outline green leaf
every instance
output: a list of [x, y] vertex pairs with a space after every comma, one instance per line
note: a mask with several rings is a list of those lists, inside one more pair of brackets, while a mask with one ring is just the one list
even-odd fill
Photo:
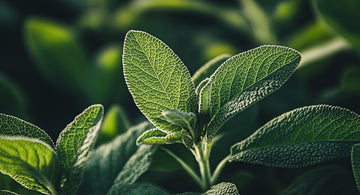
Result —
[[136, 145], [136, 140], [138, 136], [146, 130], [153, 127], [150, 123], [145, 122], [133, 127], [123, 134], [119, 136], [111, 142], [103, 145], [96, 149], [92, 156], [86, 165], [84, 176], [84, 179], [79, 191], [82, 194], [103, 194], [109, 191], [119, 173], [123, 170], [127, 163], [133, 156], [138, 156], [138, 151], [141, 152]]
[[122, 170], [117, 176], [112, 187], [110, 189], [111, 192], [114, 189], [120, 188], [120, 186], [133, 184], [142, 174], [148, 170], [151, 164], [152, 160], [152, 158], [157, 148], [156, 146], [141, 145], [138, 149], [134, 155], [130, 158], [124, 166]]
[[223, 63], [232, 56], [228, 55], [229, 54], [222, 54], [212, 59], [208, 62], [199, 68], [194, 74], [191, 78], [194, 83], [195, 86], [197, 86], [205, 79], [211, 76], [212, 73]]
[[316, 105], [299, 108], [281, 115], [268, 122], [248, 138], [232, 146], [231, 150], [230, 161], [240, 161], [278, 167], [300, 167], [307, 166], [331, 159], [349, 157], [351, 146], [360, 140], [360, 116], [353, 112], [343, 108], [326, 105]]
[[146, 117], [156, 126], [163, 131], [169, 133], [180, 132], [182, 128], [167, 121], [162, 114], [163, 111], [175, 109], [187, 113], [191, 112], [196, 113], [197, 109], [197, 100], [194, 87], [187, 69], [181, 61], [170, 48], [158, 39], [144, 32], [138, 31], [129, 31], [125, 38], [123, 57], [124, 73], [127, 84], [136, 104]]
[[154, 128], [155, 129], [151, 129], [145, 132], [139, 136], [136, 142], [138, 145], [143, 144], [164, 144], [181, 143], [183, 138], [186, 136], [187, 132], [186, 133], [183, 129], [181, 133], [167, 133], [161, 130]]
[[236, 185], [228, 182], [224, 182], [220, 183], [211, 187], [212, 188], [204, 193], [206, 195], [239, 195], [238, 189], [237, 189]]
[[17, 193], [5, 190], [0, 190], [0, 195], [20, 195], [18, 194]]
[[360, 191], [360, 144], [356, 144], [352, 147], [351, 154], [351, 160], [353, 172], [357, 187]]
[[56, 194], [56, 184], [59, 183], [61, 166], [58, 164], [58, 160], [55, 152], [51, 146], [41, 140], [17, 136], [0, 136], [0, 170], [1, 172], [10, 176], [22, 185], [27, 188], [47, 194]]
[[108, 192], [107, 195], [129, 194], [133, 194], [150, 195], [155, 195], [153, 194], [160, 195], [169, 195], [169, 194], [160, 188], [156, 186], [149, 184], [134, 184], [130, 185], [123, 185], [118, 187], [120, 188], [115, 188]]
[[211, 139], [223, 124], [234, 115], [280, 88], [287, 80], [290, 77], [301, 58], [300, 54], [296, 51], [287, 47], [277, 46], [263, 46], [244, 52], [234, 56], [221, 65], [210, 78], [209, 98], [210, 100], [210, 111], [211, 120], [208, 126], [208, 135]]
[[178, 110], [165, 110], [167, 111], [163, 111], [162, 114], [168, 122], [177, 125], [190, 131], [190, 135], [192, 135], [192, 137], [196, 137], [195, 134], [195, 126], [197, 122], [197, 118], [195, 114], [191, 112], [190, 113], [186, 113]]
[[61, 86], [68, 88], [71, 87], [75, 88], [82, 85], [87, 68], [89, 64], [84, 50], [72, 32], [67, 28], [61, 25], [49, 21], [45, 19], [32, 18], [25, 21], [25, 36], [26, 42], [30, 55], [33, 59], [39, 70], [50, 80]]
[[360, 17], [359, 11], [358, 10], [360, 6], [360, 1], [356, 0], [349, 0], [342, 2], [340, 6], [338, 1], [334, 0], [315, 0], [316, 4], [319, 11], [322, 17], [330, 27], [345, 38], [351, 44], [359, 49], [360, 49], [360, 36], [359, 38], [360, 30], [360, 23], [353, 20]]
[[316, 168], [307, 172], [296, 179], [293, 183], [280, 193], [280, 195], [295, 195], [304, 194], [308, 195], [329, 194], [339, 193], [348, 195], [353, 194], [358, 194], [357, 190], [353, 182], [353, 179], [350, 171], [342, 167], [336, 166], [328, 166], [324, 167]]
[[52, 147], [54, 147], [54, 143], [50, 137], [45, 131], [34, 125], [16, 117], [3, 114], [0, 113], [0, 136], [22, 136], [30, 138], [38, 139], [48, 144]]
[[92, 105], [76, 117], [60, 134], [57, 141], [56, 148], [57, 153], [60, 161], [65, 171], [65, 177], [66, 181], [63, 187], [63, 191], [67, 193], [75, 193], [82, 180], [83, 170], [87, 161], [89, 158], [99, 132], [103, 116], [103, 109], [102, 105]]
[[116, 105], [115, 105], [110, 108], [110, 109], [105, 116], [102, 124], [101, 131], [99, 137], [97, 141], [97, 144], [101, 144], [107, 142], [108, 142], [116, 137], [116, 136], [125, 132], [130, 128], [130, 124], [129, 120], [126, 115], [125, 111], [120, 106]]
[[20, 117], [24, 117], [25, 115], [25, 103], [23, 95], [17, 86], [10, 80], [4, 75], [3, 76], [0, 72], [0, 95], [1, 93], [0, 100], [0, 109], [2, 113], [4, 113]]

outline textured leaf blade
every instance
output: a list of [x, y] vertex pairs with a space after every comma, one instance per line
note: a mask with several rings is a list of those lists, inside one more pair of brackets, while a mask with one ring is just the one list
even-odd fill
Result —
[[208, 133], [210, 138], [214, 136], [218, 129], [231, 117], [235, 114], [245, 109], [249, 106], [260, 100], [280, 88], [287, 80], [291, 75], [300, 61], [301, 57], [297, 51], [286, 47], [269, 45], [267, 46], [263, 46], [241, 53], [229, 59], [218, 68], [210, 78], [210, 112], [211, 120], [208, 126]]
[[217, 68], [228, 59], [231, 57], [230, 55], [226, 54], [222, 54], [212, 59], [208, 62], [202, 66], [196, 71], [192, 77], [192, 81], [194, 82], [195, 86], [198, 86], [201, 82], [202, 81], [207, 78], [210, 77]]
[[152, 195], [154, 194], [159, 195], [169, 195], [167, 192], [156, 186], [149, 184], [133, 184], [131, 185], [126, 185], [118, 186], [118, 188], [114, 188], [106, 194], [110, 195], [127, 194], [135, 194]]
[[55, 186], [59, 181], [61, 167], [58, 162], [56, 154], [52, 147], [40, 140], [29, 138], [15, 136], [11, 137], [0, 136], [0, 170], [1, 172], [10, 176], [25, 187], [34, 190], [47, 194], [56, 193]]
[[181, 143], [181, 135], [179, 134], [173, 133], [169, 133], [169, 134], [165, 132], [155, 128], [147, 131], [140, 135], [136, 141], [138, 145], [141, 144], [164, 144]]
[[143, 145], [138, 148], [138, 149], [134, 155], [130, 158], [124, 166], [122, 170], [115, 179], [114, 184], [111, 188], [110, 191], [124, 185], [130, 185], [134, 183], [142, 174], [148, 170], [151, 164], [153, 155], [157, 149], [157, 147], [155, 146]]
[[135, 102], [144, 115], [156, 126], [160, 129], [167, 132], [172, 132], [181, 131], [181, 128], [166, 121], [161, 111], [176, 109], [185, 112], [191, 112], [196, 113], [197, 109], [197, 101], [194, 86], [190, 78], [190, 75], [187, 69], [181, 61], [168, 46], [158, 39], [144, 32], [138, 31], [129, 31], [125, 38], [123, 56], [124, 73], [126, 82]]
[[360, 144], [356, 144], [352, 147], [351, 154], [351, 160], [353, 172], [357, 187], [360, 191]]
[[227, 182], [224, 182], [220, 183], [211, 187], [212, 188], [204, 193], [206, 195], [239, 195], [238, 189], [237, 188], [235, 184]]
[[296, 167], [307, 166], [324, 161], [336, 158], [349, 157], [351, 146], [360, 140], [360, 116], [355, 113], [343, 108], [326, 105], [316, 105], [314, 106], [303, 107], [283, 114], [270, 121], [245, 140], [234, 145], [231, 149], [230, 161], [241, 161], [279, 167]]
[[103, 116], [103, 109], [102, 105], [94, 105], [89, 107], [80, 114], [61, 132], [57, 141], [56, 148], [57, 153], [60, 161], [65, 171], [66, 177], [65, 175], [66, 181], [63, 187], [64, 192], [71, 193], [75, 193], [82, 179], [83, 170], [86, 162], [90, 156], [92, 150], [96, 141], [97, 136], [99, 132]]
[[48, 134], [43, 130], [36, 126], [23, 120], [13, 116], [2, 114], [0, 112], [0, 136], [22, 136], [30, 138], [38, 139], [45, 142], [46, 143], [53, 147], [54, 145], [53, 141], [52, 140]]
[[84, 179], [82, 184], [79, 191], [83, 194], [103, 194], [109, 191], [113, 183], [116, 178], [128, 161], [133, 155], [137, 153], [138, 148], [136, 145], [136, 140], [144, 131], [153, 127], [150, 123], [145, 122], [131, 128], [125, 133], [121, 135], [116, 138], [111, 142], [103, 145], [96, 149], [92, 156], [89, 160], [86, 166], [84, 175]]

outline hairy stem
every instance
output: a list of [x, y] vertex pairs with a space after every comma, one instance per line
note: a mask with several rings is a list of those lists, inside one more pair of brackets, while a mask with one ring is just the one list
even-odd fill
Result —
[[212, 184], [216, 183], [217, 180], [221, 172], [227, 163], [228, 161], [228, 156], [226, 156], [217, 166], [211, 178], [211, 182]]
[[194, 171], [181, 159], [176, 155], [169, 150], [165, 148], [161, 147], [160, 148], [175, 159], [189, 175], [192, 179], [193, 178], [196, 183], [203, 189], [205, 188], [202, 181]]
[[195, 152], [194, 154], [197, 161], [199, 165], [201, 176], [203, 186], [203, 190], [208, 190], [211, 186], [212, 185], [211, 178], [211, 174], [209, 162], [209, 158], [212, 144], [205, 141], [202, 142], [198, 144], [200, 145], [195, 146]]

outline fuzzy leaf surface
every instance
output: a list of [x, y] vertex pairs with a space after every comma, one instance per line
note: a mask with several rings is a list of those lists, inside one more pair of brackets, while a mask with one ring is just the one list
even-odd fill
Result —
[[197, 100], [194, 85], [191, 80], [189, 72], [176, 54], [163, 42], [147, 33], [139, 31], [129, 31], [126, 36], [124, 45], [123, 58], [124, 73], [126, 82], [135, 102], [144, 115], [156, 126], [160, 129], [169, 133], [174, 132], [180, 132], [182, 128], [167, 121], [162, 114], [163, 111], [176, 109], [183, 112], [191, 112], [196, 113], [197, 109]]
[[173, 133], [169, 133], [169, 134], [156, 128], [152, 129], [151, 129], [145, 132], [138, 137], [137, 142], [138, 145], [143, 144], [164, 144], [181, 143], [181, 134]]
[[56, 148], [59, 159], [65, 171], [66, 177], [66, 182], [63, 187], [64, 192], [70, 193], [75, 193], [82, 180], [83, 170], [86, 163], [89, 158], [96, 141], [97, 136], [99, 132], [103, 116], [104, 110], [102, 105], [92, 105], [85, 110], [80, 114], [61, 132], [57, 141]]
[[206, 195], [239, 195], [238, 189], [237, 188], [235, 184], [227, 182], [224, 182], [220, 183], [211, 187], [212, 188], [204, 193]]
[[47, 194], [56, 193], [55, 188], [55, 184], [59, 181], [61, 166], [60, 166], [55, 152], [51, 146], [41, 140], [30, 138], [16, 136], [10, 137], [4, 136], [0, 136], [0, 171], [3, 173], [8, 175], [25, 187], [34, 190]]
[[111, 188], [113, 189], [106, 194], [109, 195], [128, 194], [134, 194], [151, 195], [155, 195], [153, 194], [160, 195], [169, 195], [167, 192], [156, 186], [149, 184], [141, 184], [135, 183], [137, 184], [117, 186], [119, 187], [117, 188]]
[[210, 108], [209, 110], [211, 118], [208, 127], [208, 135], [211, 139], [224, 123], [235, 114], [245, 109], [249, 106], [262, 99], [278, 89], [286, 82], [293, 72], [300, 61], [301, 57], [298, 52], [290, 48], [279, 46], [266, 45], [239, 54], [232, 57], [220, 66], [210, 78], [210, 98]]
[[0, 112], [0, 136], [22, 136], [30, 138], [38, 139], [48, 144], [53, 148], [54, 144], [52, 140], [48, 134], [43, 130], [36, 126], [23, 120], [13, 116], [2, 114]]
[[249, 137], [241, 142], [238, 143], [231, 147], [230, 161], [240, 161], [278, 167], [300, 167], [307, 166], [331, 159], [349, 157], [352, 145], [360, 140], [360, 116], [353, 112], [343, 108], [326, 105], [316, 105], [299, 108], [281, 115], [268, 122]]
[[353, 172], [357, 187], [360, 191], [360, 144], [356, 144], [352, 147], [351, 154], [351, 160]]
[[216, 69], [223, 63], [232, 56], [228, 55], [229, 54], [222, 54], [212, 59], [208, 62], [202, 66], [196, 71], [192, 77], [192, 81], [194, 82], [195, 86], [197, 86], [205, 79], [211, 76]]
[[[109, 191], [109, 190], [114, 183], [114, 181], [118, 176], [121, 171], [127, 166], [129, 159], [138, 157], [138, 150], [144, 152], [147, 150], [139, 150], [136, 144], [136, 140], [144, 131], [153, 127], [149, 122], [145, 122], [131, 128], [125, 133], [119, 136], [112, 141], [107, 144], [101, 145], [93, 154], [86, 165], [83, 182], [80, 188], [80, 192], [83, 194], [103, 194]], [[147, 149], [144, 146], [143, 149]]]

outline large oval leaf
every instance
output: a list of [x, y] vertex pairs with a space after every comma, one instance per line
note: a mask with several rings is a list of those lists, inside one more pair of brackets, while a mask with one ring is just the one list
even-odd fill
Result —
[[326, 105], [316, 105], [314, 106], [302, 107], [286, 113], [270, 121], [245, 140], [234, 145], [231, 149], [230, 161], [241, 161], [279, 167], [296, 167], [307, 166], [327, 160], [336, 158], [349, 157], [351, 146], [355, 143], [360, 141], [360, 116], [355, 113], [343, 108]]
[[88, 159], [95, 144], [97, 136], [98, 136], [103, 116], [104, 111], [102, 105], [93, 105], [85, 110], [74, 119], [60, 134], [58, 138], [56, 146], [56, 150], [63, 167], [65, 171], [65, 175], [66, 181], [63, 187], [64, 193], [75, 193], [82, 180], [83, 170]]
[[38, 139], [48, 144], [53, 148], [54, 144], [52, 140], [48, 134], [43, 130], [36, 126], [23, 120], [13, 116], [2, 114], [0, 112], [0, 136], [23, 136], [25, 137]]
[[208, 112], [212, 119], [208, 125], [208, 135], [211, 139], [220, 127], [231, 117], [235, 114], [245, 109], [249, 106], [265, 97], [278, 89], [284, 84], [294, 71], [301, 58], [300, 53], [287, 47], [266, 45], [244, 52], [232, 57], [220, 66], [210, 78], [209, 97], [210, 103], [209, 110], [202, 110], [202, 112]]
[[168, 46], [158, 39], [144, 32], [138, 31], [129, 31], [126, 36], [124, 46], [123, 57], [124, 73], [127, 84], [136, 104], [146, 117], [156, 126], [160, 129], [168, 133], [181, 131], [182, 128], [167, 121], [162, 114], [163, 111], [175, 109], [187, 113], [192, 112], [197, 113], [197, 101], [194, 86], [191, 80], [190, 75], [187, 69], [181, 61]]
[[352, 149], [351, 152], [351, 160], [353, 172], [356, 183], [357, 186], [360, 191], [360, 144], [355, 144]]
[[58, 162], [56, 154], [52, 147], [46, 143], [37, 139], [16, 136], [10, 137], [0, 136], [0, 171], [3, 173], [8, 175], [27, 188], [39, 191], [46, 194], [56, 194], [56, 186], [60, 180], [60, 173], [61, 167]]

